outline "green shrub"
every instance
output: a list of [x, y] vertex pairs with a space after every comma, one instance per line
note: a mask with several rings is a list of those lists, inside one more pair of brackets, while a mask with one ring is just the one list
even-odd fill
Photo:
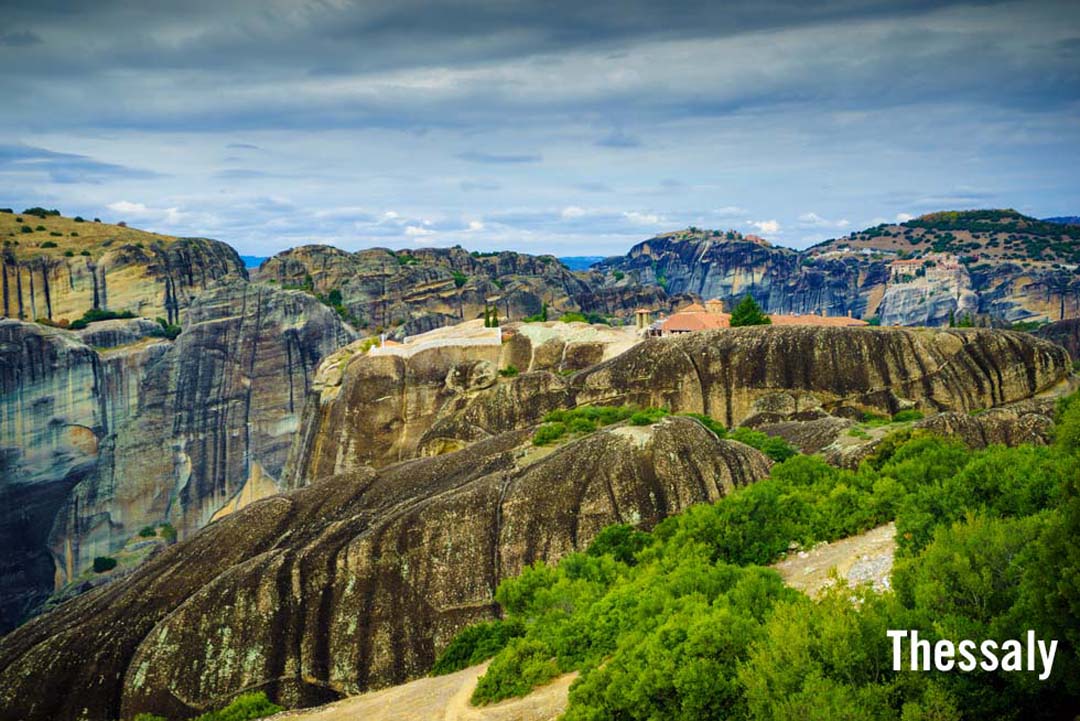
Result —
[[763, 453], [774, 461], [782, 461], [795, 455], [799, 452], [781, 438], [769, 436], [762, 432], [743, 427], [729, 431], [727, 437], [732, 440], [738, 441], [755, 448]]
[[81, 223], [85, 222], [84, 218], [80, 216], [76, 216], [73, 218], [73, 222], [77, 223]]
[[65, 251], [64, 252], [64, 256], [67, 257], [74, 257], [74, 252], [71, 250], [67, 250]]
[[504, 368], [499, 370], [499, 374], [504, 377], [510, 378], [519, 375], [519, 371], [517, 367], [511, 364]]
[[263, 718], [281, 712], [283, 708], [269, 701], [264, 692], [243, 693], [227, 706], [220, 710], [206, 713], [196, 717], [195, 721], [246, 721]]
[[35, 232], [43, 232], [47, 230], [48, 229], [44, 226], [42, 225], [38, 225], [34, 228]]
[[[83, 250], [80, 252], [80, 256], [88, 257], [92, 256], [89, 250]], [[78, 233], [74, 234], [72, 235], [78, 235], [76, 234]]]
[[621, 281], [626, 275], [621, 271], [617, 270], [613, 272], [613, 276], [616, 282]]
[[46, 249], [57, 248], [58, 246], [56, 242], [52, 241], [45, 241], [40, 244], [39, 248]]
[[650, 534], [636, 529], [632, 526], [625, 524], [618, 524], [604, 528], [594, 539], [585, 552], [590, 556], [611, 555], [616, 561], [633, 566], [636, 562], [635, 555], [652, 542]]
[[69, 328], [75, 330], [86, 328], [91, 323], [107, 320], [118, 319], [131, 319], [136, 317], [134, 313], [130, 311], [113, 311], [98, 309], [90, 309], [84, 313], [83, 317], [71, 322]]
[[33, 232], [33, 230], [30, 226], [26, 225], [22, 225], [20, 229], [20, 232], [24, 234], [28, 234]]
[[150, 332], [151, 337], [159, 337], [166, 338], [170, 340], [174, 340], [178, 337], [182, 330], [181, 326], [169, 323], [165, 318], [158, 317], [155, 319], [160, 327]]
[[156, 537], [157, 533], [153, 526], [145, 526], [139, 530], [138, 535], [145, 538]]
[[111, 570], [117, 566], [117, 562], [116, 558], [99, 556], [94, 558], [93, 565], [93, 569], [95, 573], [102, 573]]
[[567, 425], [558, 421], [553, 423], [545, 423], [538, 427], [534, 433], [532, 441], [534, 445], [539, 446], [547, 445], [563, 437], [567, 431]]
[[722, 424], [711, 417], [703, 414], [689, 412], [685, 413], [681, 413], [678, 415], [693, 418], [703, 425], [709, 430], [713, 432], [717, 437], [723, 439], [727, 434], [727, 430]]
[[456, 288], [460, 288], [464, 286], [469, 278], [461, 271], [454, 270], [452, 273], [454, 284]]
[[162, 537], [169, 543], [175, 543], [177, 539], [177, 531], [170, 523], [166, 523], [159, 526]]
[[924, 416], [923, 412], [913, 409], [909, 409], [905, 410], [902, 410], [894, 414], [891, 419], [893, 423], [908, 422], [922, 420]]
[[520, 638], [514, 638], [507, 646], [492, 662], [488, 670], [479, 680], [471, 698], [473, 704], [482, 705], [529, 693], [534, 688], [554, 678], [559, 672], [551, 650], [541, 641]]
[[455, 637], [439, 656], [430, 672], [432, 676], [445, 675], [478, 664], [490, 658], [503, 649], [512, 639], [525, 635], [525, 627], [518, 621], [509, 621], [497, 620], [467, 627]]
[[645, 426], [654, 424], [669, 414], [666, 409], [658, 408], [651, 408], [635, 412], [629, 418], [631, 424], [637, 426]]
[[56, 231], [50, 231], [50, 236], [55, 237], [63, 237], [63, 233]]
[[56, 209], [47, 209], [36, 206], [24, 210], [22, 215], [30, 215], [44, 219], [49, 216], [60, 216], [60, 211]]

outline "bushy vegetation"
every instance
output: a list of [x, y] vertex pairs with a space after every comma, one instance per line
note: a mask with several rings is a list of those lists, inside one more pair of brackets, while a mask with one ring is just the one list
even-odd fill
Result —
[[763, 312], [761, 308], [751, 295], [747, 294], [740, 302], [733, 311], [730, 318], [730, 327], [736, 327], [758, 325], [771, 325], [771, 319]]
[[631, 407], [603, 406], [583, 406], [572, 409], [552, 411], [545, 415], [542, 423], [534, 434], [533, 441], [534, 445], [543, 446], [561, 439], [565, 436], [590, 433], [601, 427], [613, 424], [630, 418], [637, 410]]
[[89, 324], [101, 321], [117, 319], [131, 319], [136, 317], [134, 313], [130, 311], [114, 311], [99, 309], [91, 309], [86, 311], [82, 317], [71, 322], [68, 327], [73, 330], [78, 330], [86, 328]]
[[[273, 715], [285, 709], [269, 701], [264, 692], [253, 692], [240, 695], [232, 703], [220, 710], [206, 713], [196, 717], [191, 721], [249, 721]], [[140, 713], [135, 716], [133, 721], [171, 721], [165, 717], [148, 713]]]
[[94, 573], [102, 573], [114, 569], [117, 565], [117, 561], [115, 558], [102, 556], [94, 557], [93, 566]]
[[521, 622], [496, 620], [467, 627], [464, 631], [457, 635], [440, 655], [432, 669], [431, 675], [435, 676], [448, 674], [474, 665], [490, 658], [503, 649], [513, 639], [524, 635], [525, 629]]
[[261, 692], [241, 694], [232, 703], [220, 710], [206, 713], [196, 717], [193, 721], [249, 721], [253, 719], [258, 719], [275, 714], [285, 709], [269, 701], [265, 693]]
[[512, 364], [510, 364], [505, 368], [498, 370], [500, 376], [508, 378], [516, 377], [520, 372], [518, 368]]
[[[1080, 531], [1080, 402], [1073, 396], [1061, 404], [1053, 447], [992, 447], [974, 452], [956, 441], [907, 428], [888, 436], [857, 470], [838, 469], [813, 456], [797, 455], [775, 465], [769, 478], [735, 491], [715, 504], [696, 505], [647, 532], [622, 525], [601, 532], [586, 552], [567, 555], [557, 564], [536, 563], [500, 585], [495, 596], [509, 624], [526, 629], [497, 653], [472, 698], [481, 704], [524, 693], [560, 673], [577, 670], [582, 674], [571, 688], [567, 721], [614, 719], [896, 719], [1045, 719], [1070, 717], [1080, 705], [1080, 547], [1074, 542]], [[837, 585], [816, 601], [784, 586], [777, 573], [763, 567], [791, 550], [861, 532], [895, 519], [898, 545], [893, 592]], [[892, 670], [889, 628], [918, 629], [922, 639], [1021, 638], [1027, 629], [1061, 643], [1051, 678], [1041, 683], [1028, 673], [916, 673]]]
[[738, 441], [757, 449], [775, 461], [783, 461], [797, 454], [797, 450], [781, 438], [768, 435], [762, 432], [746, 428], [736, 428], [727, 434], [728, 439]]
[[157, 317], [156, 321], [160, 327], [152, 331], [151, 335], [155, 337], [162, 337], [171, 340], [175, 340], [183, 330], [180, 325], [169, 323], [165, 318]]

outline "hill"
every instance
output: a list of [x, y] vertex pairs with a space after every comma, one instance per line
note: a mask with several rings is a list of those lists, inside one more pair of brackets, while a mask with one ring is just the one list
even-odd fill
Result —
[[58, 211], [32, 207], [21, 213], [0, 211], [0, 238], [4, 238], [0, 264], [2, 275], [2, 317], [30, 320], [43, 320], [63, 325], [79, 319], [89, 310], [125, 311], [150, 318], [161, 317], [175, 325], [196, 294], [218, 279], [248, 277], [238, 254], [225, 243], [201, 238], [179, 238], [129, 227], [61, 216]]
[[949, 253], [973, 262], [991, 262], [1014, 261], [1034, 267], [1058, 268], [1063, 264], [1080, 265], [1080, 228], [1039, 220], [1007, 209], [999, 210], [951, 211], [931, 213], [900, 224], [884, 224], [814, 246], [811, 255], [846, 250], [857, 252], [865, 250], [889, 252], [906, 257], [929, 253]]

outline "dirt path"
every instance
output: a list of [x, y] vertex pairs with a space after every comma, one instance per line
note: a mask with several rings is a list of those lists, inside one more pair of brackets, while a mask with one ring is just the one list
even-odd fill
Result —
[[878, 589], [889, 588], [895, 545], [895, 524], [891, 523], [870, 530], [864, 534], [817, 546], [809, 551], [799, 552], [773, 565], [787, 584], [814, 597], [833, 582], [829, 577], [830, 570], [835, 568], [839, 576], [853, 585], [870, 582]]
[[468, 703], [478, 678], [488, 667], [486, 663], [444, 676], [419, 679], [405, 684], [349, 698], [316, 708], [285, 712], [271, 717], [272, 721], [554, 721], [566, 710], [569, 686], [578, 674], [566, 674], [522, 699], [511, 699], [491, 706], [473, 707]]

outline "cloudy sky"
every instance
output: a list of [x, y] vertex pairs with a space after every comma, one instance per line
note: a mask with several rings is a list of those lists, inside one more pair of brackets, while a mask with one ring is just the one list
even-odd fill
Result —
[[42, 205], [173, 234], [210, 236], [227, 241], [244, 253], [261, 255], [316, 241], [346, 247], [444, 245], [577, 255], [617, 254], [654, 233], [694, 225], [754, 232], [796, 248], [883, 221], [950, 207], [1013, 207], [1037, 216], [1080, 213], [1080, 2], [955, 2], [876, 0], [690, 2], [477, 0], [473, 2], [303, 0], [151, 2], [4, 0], [0, 36], [0, 206]]

